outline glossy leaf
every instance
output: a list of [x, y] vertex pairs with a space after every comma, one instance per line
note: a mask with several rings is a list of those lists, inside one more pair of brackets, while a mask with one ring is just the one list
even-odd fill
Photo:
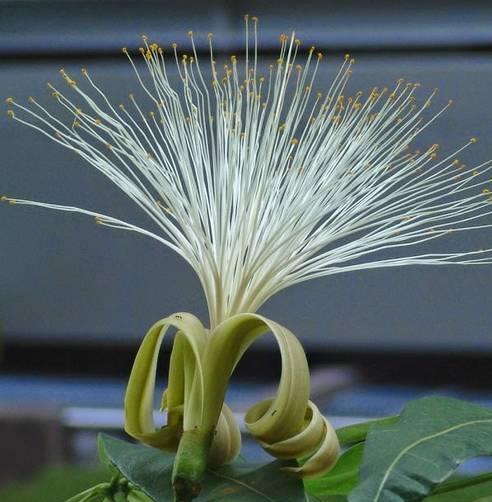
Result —
[[492, 473], [488, 473], [458, 481], [453, 481], [445, 483], [439, 487], [431, 496], [425, 498], [425, 502], [492, 502]]
[[408, 502], [421, 500], [437, 486], [449, 477], [461, 463], [470, 458], [492, 454], [492, 410], [450, 398], [430, 397], [411, 402], [403, 411], [396, 424], [376, 425], [371, 428], [367, 437], [361, 471], [361, 483], [349, 496], [349, 502]]
[[364, 441], [371, 427], [375, 425], [390, 425], [396, 423], [398, 419], [398, 416], [392, 416], [380, 419], [376, 419], [347, 426], [337, 429], [336, 432], [338, 439], [341, 445], [346, 445]]
[[364, 443], [359, 443], [349, 449], [341, 456], [333, 469], [323, 476], [310, 480], [304, 482], [306, 490], [309, 494], [319, 497], [323, 495], [346, 495], [354, 489], [359, 480], [359, 473], [364, 447]]
[[[278, 461], [266, 464], [249, 464], [240, 462], [229, 465], [216, 470], [209, 470], [204, 481], [202, 491], [196, 502], [209, 502], [215, 501], [240, 502], [270, 501], [277, 502], [305, 502], [306, 499], [302, 482], [293, 478], [281, 470], [285, 463]], [[149, 496], [156, 502], [167, 502], [173, 499], [173, 494], [171, 476], [174, 456], [150, 447], [139, 444], [133, 444], [102, 434], [99, 437], [100, 449], [108, 460], [114, 465], [123, 476]]]

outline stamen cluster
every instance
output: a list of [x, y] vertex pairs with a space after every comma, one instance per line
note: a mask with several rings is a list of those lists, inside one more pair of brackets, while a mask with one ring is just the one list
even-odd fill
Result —
[[[208, 37], [210, 58], [206, 70], [201, 67], [191, 31], [191, 54], [179, 54], [176, 44], [172, 46], [170, 62], [162, 47], [143, 38], [141, 53], [151, 79], [146, 80], [127, 49], [123, 49], [153, 107], [148, 114], [130, 93], [130, 107], [113, 105], [86, 70], [82, 68], [83, 87], [64, 70], [60, 72], [72, 92], [85, 103], [82, 108], [56, 86], [48, 84], [56, 103], [73, 117], [68, 124], [30, 97], [28, 107], [8, 98], [10, 116], [80, 155], [125, 192], [148, 216], [158, 229], [152, 231], [101, 213], [71, 206], [4, 198], [11, 202], [89, 214], [101, 225], [134, 231], [157, 239], [181, 255], [198, 274], [207, 299], [212, 327], [238, 312], [254, 312], [275, 293], [301, 281], [351, 270], [404, 265], [468, 264], [491, 263], [491, 249], [441, 253], [407, 254], [407, 248], [458, 231], [480, 229], [492, 225], [482, 218], [490, 214], [490, 192], [482, 175], [492, 167], [490, 161], [469, 169], [455, 157], [477, 140], [473, 138], [453, 153], [437, 160], [438, 144], [421, 151], [409, 151], [412, 141], [450, 106], [450, 102], [431, 117], [424, 118], [436, 91], [417, 104], [417, 85], [399, 80], [391, 90], [374, 88], [367, 94], [345, 95], [354, 60], [347, 55], [328, 90], [315, 92], [315, 80], [323, 55], [310, 47], [303, 65], [297, 63], [302, 46], [294, 34], [280, 36], [280, 54], [263, 77], [258, 61], [257, 18], [246, 18], [246, 50], [243, 63], [234, 55], [221, 72], [215, 60], [211, 33]], [[169, 63], [176, 65], [181, 85], [172, 85], [168, 72]], [[391, 250], [393, 258], [377, 258], [381, 250]]]

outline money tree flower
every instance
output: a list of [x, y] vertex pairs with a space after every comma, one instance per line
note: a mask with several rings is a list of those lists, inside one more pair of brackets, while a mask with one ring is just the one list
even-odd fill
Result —
[[[316, 76], [323, 57], [314, 47], [304, 50], [295, 35], [281, 35], [278, 59], [265, 69], [258, 63], [257, 18], [246, 18], [246, 51], [241, 60], [235, 56], [219, 69], [209, 33], [209, 60], [199, 61], [192, 31], [190, 52], [182, 53], [174, 43], [169, 50], [143, 37], [143, 46], [139, 49], [148, 72], [145, 76], [127, 49], [123, 49], [151, 106], [150, 111], [131, 93], [128, 104], [114, 104], [84, 68], [79, 78], [60, 70], [69, 90], [47, 84], [63, 114], [55, 114], [30, 97], [26, 106], [8, 97], [8, 115], [80, 155], [127, 194], [148, 217], [150, 226], [145, 228], [96, 211], [72, 206], [3, 197], [8, 202], [87, 214], [102, 226], [136, 232], [155, 239], [177, 252], [195, 270], [205, 293], [209, 314], [208, 329], [192, 314], [176, 313], [156, 323], [144, 338], [131, 373], [125, 401], [126, 431], [149, 445], [178, 452], [174, 468], [174, 483], [177, 500], [188, 500], [197, 495], [206, 465], [230, 462], [239, 452], [240, 434], [233, 415], [223, 401], [229, 378], [240, 358], [258, 336], [272, 331], [281, 350], [283, 368], [277, 395], [254, 406], [244, 417], [248, 430], [269, 453], [280, 458], [309, 458], [301, 466], [288, 468], [300, 477], [320, 475], [335, 463], [339, 447], [332, 427], [309, 399], [309, 375], [305, 355], [293, 333], [256, 312], [276, 292], [303, 281], [354, 270], [409, 265], [478, 264], [491, 263], [491, 249], [418, 253], [415, 246], [450, 234], [489, 227], [490, 194], [484, 174], [492, 167], [490, 162], [468, 168], [456, 157], [476, 141], [473, 137], [456, 151], [438, 158], [438, 144], [416, 152], [410, 149], [413, 140], [451, 105], [451, 101], [431, 115], [426, 114], [437, 91], [418, 99], [418, 85], [400, 80], [392, 87], [347, 95], [346, 87], [355, 61], [346, 55], [329, 89], [316, 89]], [[171, 356], [168, 386], [162, 398], [162, 409], [167, 410], [167, 426], [158, 430], [151, 418], [158, 350], [169, 326], [177, 329]], [[169, 65], [177, 67], [178, 83], [168, 73]]]

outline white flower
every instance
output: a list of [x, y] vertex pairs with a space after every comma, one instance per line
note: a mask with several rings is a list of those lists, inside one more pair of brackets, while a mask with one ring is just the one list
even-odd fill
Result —
[[[147, 115], [131, 94], [129, 108], [112, 103], [83, 68], [83, 85], [61, 70], [71, 90], [86, 103], [82, 109], [54, 85], [48, 84], [59, 105], [74, 116], [68, 125], [31, 98], [31, 107], [23, 106], [8, 97], [9, 115], [80, 155], [122, 189], [161, 230], [150, 231], [112, 217], [76, 207], [6, 198], [7, 201], [93, 215], [101, 225], [130, 230], [155, 238], [180, 254], [195, 269], [206, 294], [212, 327], [239, 312], [254, 312], [277, 291], [305, 280], [356, 269], [409, 265], [466, 264], [491, 263], [490, 249], [461, 252], [411, 254], [411, 246], [454, 232], [492, 226], [482, 219], [491, 212], [486, 179], [478, 176], [492, 168], [490, 162], [471, 168], [463, 166], [455, 156], [477, 140], [472, 139], [455, 152], [437, 161], [438, 144], [420, 152], [408, 152], [413, 139], [447, 109], [450, 103], [427, 120], [423, 117], [436, 91], [416, 105], [416, 84], [399, 81], [393, 89], [372, 89], [365, 97], [361, 92], [349, 97], [344, 94], [354, 61], [347, 56], [329, 89], [319, 94], [315, 89], [315, 77], [323, 56], [311, 47], [303, 66], [296, 63], [300, 42], [293, 36], [281, 35], [280, 55], [265, 77], [259, 74], [256, 18], [246, 18], [246, 53], [242, 63], [234, 55], [224, 71], [217, 69], [209, 33], [211, 82], [200, 66], [191, 33], [191, 54], [179, 55], [175, 43], [172, 50], [175, 63], [166, 60], [163, 48], [144, 39], [140, 50], [151, 77], [148, 85], [124, 48], [142, 87], [155, 106]], [[176, 63], [181, 81], [178, 87], [171, 86], [166, 65]], [[390, 249], [395, 257], [378, 259], [377, 252]]]

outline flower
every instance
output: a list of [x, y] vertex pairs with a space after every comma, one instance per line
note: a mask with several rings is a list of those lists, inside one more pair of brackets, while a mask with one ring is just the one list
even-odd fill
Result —
[[[490, 170], [490, 162], [469, 169], [455, 157], [477, 140], [473, 138], [455, 152], [438, 160], [436, 143], [420, 153], [407, 150], [416, 136], [449, 108], [451, 101], [430, 118], [423, 118], [436, 90], [417, 105], [417, 85], [399, 80], [393, 89], [373, 89], [367, 94], [344, 95], [354, 61], [347, 55], [328, 91], [315, 93], [316, 75], [323, 56], [311, 46], [303, 66], [297, 63], [301, 44], [294, 34], [280, 36], [280, 52], [275, 65], [270, 66], [266, 76], [261, 76], [258, 63], [257, 18], [246, 18], [246, 52], [243, 64], [234, 55], [221, 71], [217, 66], [209, 33], [211, 82], [199, 62], [191, 31], [191, 54], [179, 54], [175, 43], [171, 51], [182, 83], [174, 88], [168, 75], [164, 48], [144, 38], [140, 50], [150, 75], [150, 82], [145, 81], [127, 49], [123, 49], [154, 109], [146, 114], [132, 93], [129, 97], [130, 107], [113, 105], [84, 68], [84, 86], [62, 69], [61, 74], [70, 88], [84, 103], [82, 109], [54, 85], [48, 84], [57, 103], [73, 117], [68, 125], [30, 97], [31, 108], [8, 98], [10, 116], [80, 155], [120, 188], [147, 214], [160, 231], [154, 232], [101, 213], [70, 206], [4, 198], [13, 202], [89, 214], [101, 225], [134, 231], [154, 238], [176, 251], [195, 269], [205, 292], [212, 327], [239, 312], [254, 312], [275, 293], [301, 281], [356, 269], [421, 264], [425, 265], [490, 263], [490, 249], [443, 253], [407, 254], [409, 247], [453, 232], [490, 227], [480, 219], [490, 213], [490, 191], [483, 187], [489, 182], [476, 175]], [[392, 250], [393, 258], [373, 258], [380, 250]]]
[[[288, 468], [292, 474], [303, 478], [321, 475], [335, 464], [340, 446], [334, 429], [309, 398], [309, 368], [301, 344], [289, 330], [255, 313], [276, 292], [302, 281], [346, 271], [402, 265], [479, 264], [492, 263], [490, 248], [460, 252], [407, 253], [409, 248], [455, 232], [477, 230], [492, 226], [485, 218], [490, 214], [491, 192], [483, 175], [492, 168], [491, 161], [469, 169], [456, 156], [477, 141], [474, 137], [450, 155], [437, 159], [437, 143], [422, 151], [409, 151], [412, 141], [451, 105], [451, 101], [429, 118], [424, 118], [437, 90], [417, 104], [417, 85], [398, 80], [394, 87], [346, 96], [346, 86], [355, 61], [347, 55], [325, 94], [314, 89], [322, 54], [311, 47], [302, 66], [297, 63], [302, 44], [294, 35], [280, 35], [280, 56], [263, 77], [258, 60], [257, 18], [246, 16], [246, 51], [243, 63], [235, 56], [219, 71], [209, 33], [210, 60], [207, 69], [199, 62], [192, 32], [190, 54], [179, 54], [175, 43], [171, 51], [181, 84], [172, 85], [164, 49], [144, 36], [140, 51], [151, 78], [144, 78], [128, 50], [123, 48], [153, 109], [148, 114], [131, 93], [129, 107], [112, 103], [84, 68], [82, 86], [62, 68], [61, 74], [76, 98], [71, 98], [52, 84], [47, 84], [69, 122], [52, 113], [31, 97], [27, 107], [7, 97], [8, 115], [80, 155], [125, 192], [147, 215], [158, 230], [143, 228], [108, 215], [77, 207], [3, 197], [8, 202], [87, 214], [104, 226], [132, 231], [157, 239], [183, 257], [194, 268], [204, 289], [209, 310], [210, 330], [191, 314], [177, 313], [154, 323], [143, 340], [133, 366], [125, 397], [125, 430], [135, 438], [162, 449], [177, 451], [172, 474], [177, 500], [190, 500], [198, 494], [207, 466], [228, 463], [240, 452], [240, 430], [224, 400], [229, 379], [237, 363], [256, 338], [270, 331], [280, 347], [282, 370], [277, 396], [254, 405], [245, 415], [245, 425], [266, 451], [279, 458], [306, 459], [302, 466]], [[177, 329], [171, 356], [168, 386], [161, 399], [162, 409], [167, 411], [167, 426], [158, 429], [153, 422], [154, 386], [160, 345], [169, 327]]]

